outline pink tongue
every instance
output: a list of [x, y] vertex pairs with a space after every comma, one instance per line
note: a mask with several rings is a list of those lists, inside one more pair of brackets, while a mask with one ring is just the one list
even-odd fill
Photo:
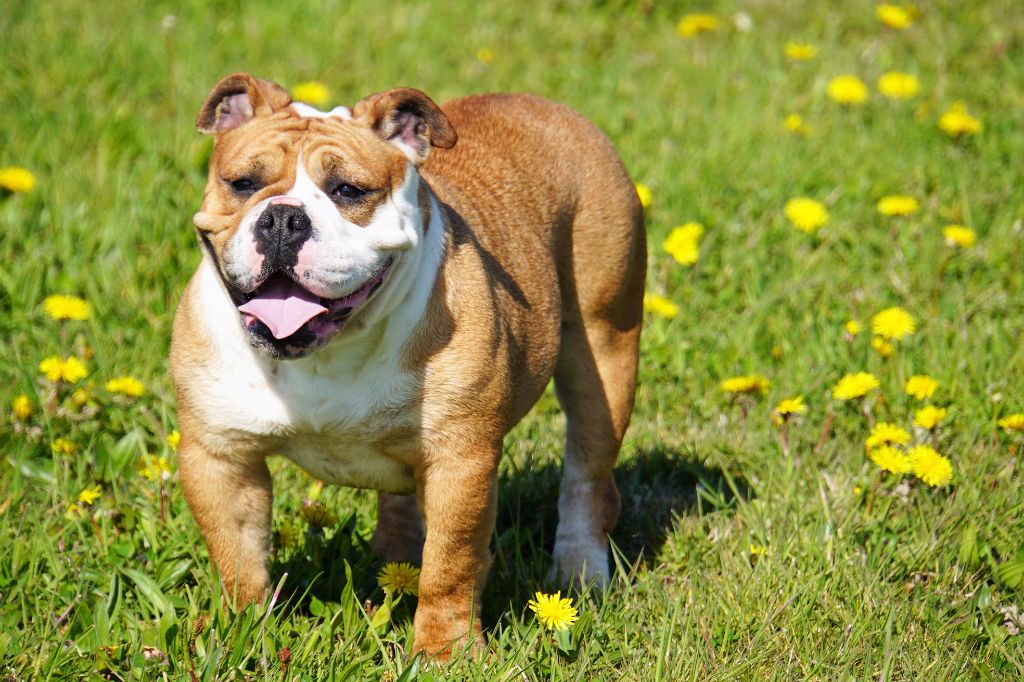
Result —
[[280, 339], [290, 336], [309, 320], [328, 309], [321, 305], [318, 298], [288, 278], [278, 277], [264, 287], [253, 299], [237, 308], [241, 311], [252, 315], [267, 325], [275, 338]]

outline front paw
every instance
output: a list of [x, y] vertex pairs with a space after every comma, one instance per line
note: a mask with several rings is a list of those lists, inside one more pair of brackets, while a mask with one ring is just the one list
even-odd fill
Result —
[[421, 601], [416, 611], [414, 619], [414, 637], [413, 653], [422, 653], [440, 662], [447, 662], [454, 652], [463, 650], [475, 657], [482, 653], [485, 642], [479, 622], [478, 614], [470, 614], [458, 615], [456, 609], [444, 606], [432, 606]]

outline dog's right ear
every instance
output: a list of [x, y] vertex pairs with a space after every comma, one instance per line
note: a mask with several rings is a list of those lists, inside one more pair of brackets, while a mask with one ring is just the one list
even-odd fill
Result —
[[247, 73], [234, 73], [220, 80], [208, 96], [196, 119], [196, 127], [199, 132], [206, 134], [218, 134], [238, 127], [256, 116], [269, 115], [290, 105], [292, 101], [286, 90], [276, 83], [256, 78]]

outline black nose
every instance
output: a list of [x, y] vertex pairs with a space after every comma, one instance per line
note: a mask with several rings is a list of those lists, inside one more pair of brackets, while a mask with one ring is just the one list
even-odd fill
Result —
[[270, 260], [273, 267], [290, 266], [296, 265], [299, 251], [312, 232], [311, 222], [305, 211], [298, 207], [287, 204], [270, 204], [256, 221], [254, 228], [257, 250]]

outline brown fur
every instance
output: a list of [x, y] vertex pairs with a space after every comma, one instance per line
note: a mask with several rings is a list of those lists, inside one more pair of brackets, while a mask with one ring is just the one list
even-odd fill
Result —
[[[494, 524], [498, 461], [504, 435], [531, 408], [552, 376], [569, 423], [565, 455], [586, 480], [563, 483], [562, 498], [585, 504], [593, 528], [603, 535], [613, 528], [620, 504], [611, 472], [632, 410], [646, 258], [642, 214], [633, 186], [610, 144], [596, 128], [568, 108], [528, 95], [488, 95], [455, 100], [424, 117], [412, 133], [424, 142], [420, 175], [439, 202], [446, 233], [446, 251], [426, 314], [409, 343], [405, 363], [423, 378], [414, 399], [395, 411], [369, 419], [355, 436], [415, 474], [415, 498], [381, 494], [374, 546], [392, 560], [422, 560], [419, 603], [415, 616], [415, 648], [446, 658], [453, 644], [479, 631], [480, 595], [490, 560], [488, 545]], [[264, 459], [282, 443], [250, 436], [243, 431], [213, 432], [206, 423], [194, 380], [203, 373], [209, 349], [197, 321], [192, 286], [185, 294], [175, 322], [172, 363], [180, 410], [182, 487], [225, 585], [241, 603], [262, 598], [269, 584], [266, 563], [269, 544], [271, 489]], [[249, 202], [286, 190], [293, 178], [298, 147], [317, 182], [326, 182], [328, 172], [388, 192], [400, 182], [409, 161], [387, 139], [396, 100], [378, 95], [356, 107], [353, 121], [301, 119], [272, 98], [258, 96], [267, 107], [244, 126], [219, 132], [201, 215], [215, 253], [223, 246], [248, 204], [226, 193], [222, 177], [258, 170], [269, 184]], [[218, 105], [216, 88], [200, 115], [199, 128], [212, 127]], [[369, 215], [357, 212], [348, 218], [363, 226]], [[262, 90], [264, 81], [233, 80]], [[316, 442], [320, 433], [293, 434]]]

